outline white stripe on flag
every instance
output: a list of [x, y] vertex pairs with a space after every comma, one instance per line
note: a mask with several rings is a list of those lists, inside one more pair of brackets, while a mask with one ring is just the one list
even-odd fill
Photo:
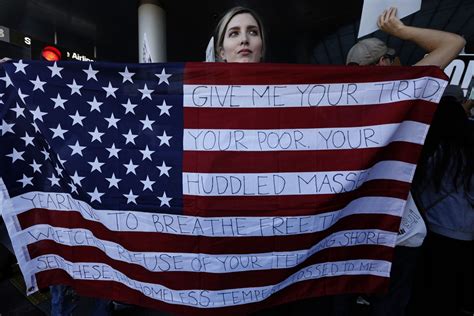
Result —
[[285, 107], [295, 107], [347, 105], [370, 105], [420, 99], [435, 102], [440, 100], [446, 81], [432, 77], [424, 77], [416, 79], [360, 83], [311, 84], [289, 85], [291, 84], [268, 85], [183, 85], [184, 107], [210, 108], [262, 108]]
[[[202, 308], [215, 308], [238, 305], [262, 301], [272, 294], [277, 292], [295, 283], [307, 280], [346, 275], [369, 275], [385, 277], [389, 276], [391, 263], [386, 261], [365, 259], [318, 263], [301, 269], [279, 283], [266, 286], [215, 290], [198, 289], [180, 290], [173, 290], [162, 285], [142, 282], [132, 279], [121, 272], [105, 264], [94, 262], [70, 262], [59, 256], [53, 255], [43, 255], [35, 258], [25, 264], [25, 268], [23, 272], [27, 278], [38, 272], [56, 269], [61, 269], [77, 280], [87, 280], [116, 281], [150, 298], [172, 304], [184, 305]], [[205, 298], [204, 304], [190, 299], [195, 296], [199, 298]], [[254, 295], [247, 296], [250, 291]], [[241, 298], [236, 300], [236, 296]]]
[[188, 151], [295, 151], [320, 150], [335, 150], [377, 148], [383, 147], [393, 141], [403, 141], [418, 144], [423, 144], [425, 133], [428, 128], [427, 124], [411, 121], [405, 121], [400, 123], [344, 128], [345, 127], [329, 128], [285, 129], [245, 130], [219, 129], [185, 129], [183, 136], [183, 150]]
[[[87, 203], [73, 199], [69, 194], [58, 193], [28, 192], [11, 199], [16, 213], [5, 213], [5, 218], [16, 218], [16, 214], [37, 208], [53, 211], [74, 212], [80, 214], [85, 220], [99, 222], [112, 231], [137, 232], [153, 232], [191, 236], [222, 237], [280, 236], [306, 234], [322, 231], [327, 229], [341, 218], [356, 214], [383, 214], [395, 216], [401, 216], [405, 200], [389, 197], [361, 197], [352, 201], [342, 209], [313, 215], [297, 216], [255, 217], [237, 217], [233, 216], [223, 217], [200, 217], [157, 213], [105, 210], [96, 210], [90, 207]], [[16, 236], [16, 231], [12, 236]]]
[[313, 172], [258, 173], [191, 173], [183, 172], [183, 194], [201, 196], [270, 196], [293, 195], [338, 194], [353, 191], [367, 181], [381, 179], [396, 180], [404, 182], [411, 182], [416, 165], [399, 161], [382, 161], [365, 170]]
[[17, 236], [25, 243], [21, 246], [26, 246], [42, 240], [50, 240], [66, 246], [87, 246], [99, 249], [105, 254], [112, 259], [128, 263], [139, 265], [152, 272], [169, 272], [176, 271], [220, 273], [293, 268], [318, 252], [329, 248], [368, 245], [374, 245], [390, 247], [394, 247], [398, 233], [374, 229], [358, 230], [345, 230], [336, 232], [321, 240], [308, 249], [303, 249], [292, 251], [260, 253], [236, 254], [229, 253], [223, 254], [216, 254], [196, 253], [131, 251], [114, 242], [97, 238], [90, 230], [82, 229], [72, 229], [57, 227], [53, 227], [49, 225], [35, 225], [23, 231]]

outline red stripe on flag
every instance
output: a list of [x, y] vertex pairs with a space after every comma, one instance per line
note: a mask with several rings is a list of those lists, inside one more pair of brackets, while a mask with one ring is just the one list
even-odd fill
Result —
[[[70, 247], [58, 244], [52, 241], [42, 241], [29, 246], [28, 248], [31, 258], [50, 255], [58, 255], [68, 261], [75, 263], [81, 262], [94, 264], [96, 263], [109, 265], [114, 269], [121, 272], [131, 279], [146, 283], [156, 283], [175, 290], [200, 289], [207, 290], [219, 290], [236, 288], [259, 287], [277, 284], [302, 269], [312, 265], [343, 261], [349, 261], [358, 258], [388, 261], [392, 260], [392, 248], [378, 246], [362, 246], [340, 247], [322, 250], [296, 266], [289, 268], [275, 268], [270, 271], [266, 270], [235, 272], [227, 266], [228, 271], [221, 273], [216, 273], [177, 271], [161, 271], [153, 272], [138, 264], [128, 263], [112, 259], [96, 248], [92, 247]], [[54, 257], [41, 258], [38, 266], [55, 268], [59, 266]], [[93, 279], [99, 279], [99, 275], [103, 275], [99, 269], [91, 270], [86, 275], [82, 269], [77, 276]], [[279, 259], [279, 265], [284, 266], [286, 258], [282, 255]], [[180, 262], [178, 258], [175, 264], [171, 259], [170, 266], [175, 265], [179, 266]], [[294, 262], [294, 258], [289, 258], [289, 263]], [[200, 277], [196, 277], [196, 273], [201, 273]]]
[[[262, 237], [258, 236], [238, 237], [237, 233], [234, 237], [215, 237], [180, 235], [155, 232], [134, 232], [112, 231], [105, 227], [102, 223], [86, 220], [77, 212], [52, 211], [41, 209], [33, 209], [23, 213], [19, 217], [20, 226], [24, 229], [34, 225], [45, 224], [55, 227], [67, 229], [83, 228], [92, 231], [95, 237], [102, 240], [107, 240], [121, 245], [129, 251], [177, 252], [192, 253], [198, 252], [212, 254], [232, 254], [263, 253], [268, 252], [269, 245], [272, 245], [272, 251], [292, 251], [296, 249], [307, 249], [322, 239], [335, 232], [343, 230], [350, 230], [377, 229], [394, 232], [399, 231], [400, 217], [380, 214], [373, 214], [353, 215], [341, 218], [331, 227], [323, 231], [298, 235], [270, 236]], [[286, 227], [277, 227], [277, 231], [283, 231]]]
[[333, 107], [300, 107], [278, 108], [206, 108], [184, 107], [184, 128], [191, 129], [255, 129], [259, 130], [266, 129], [322, 128], [355, 127], [394, 123], [398, 123], [405, 120], [410, 120], [430, 124], [436, 104], [422, 100], [396, 102], [387, 104], [351, 106], [338, 106], [337, 115]]
[[185, 151], [183, 158], [183, 171], [197, 173], [264, 173], [287, 172], [308, 172], [349, 170], [362, 170], [372, 166], [379, 161], [390, 160], [396, 160], [416, 164], [422, 148], [419, 144], [400, 142], [394, 142], [384, 147], [376, 148], [341, 150], [295, 151], [259, 152], [211, 151]]
[[384, 82], [396, 80], [401, 80], [418, 79], [425, 76], [433, 76], [445, 80], [447, 79], [446, 75], [437, 67], [430, 66], [413, 68], [414, 67], [390, 67], [389, 71], [382, 67], [357, 67], [335, 66], [322, 66], [312, 67], [307, 65], [254, 63], [250, 64], [242, 63], [237, 64], [219, 63], [213, 64], [211, 68], [207, 63], [186, 63], [184, 75], [184, 84], [207, 85], [265, 85], [288, 84], [307, 84], [358, 83], [379, 81]]
[[[324, 278], [322, 279], [299, 282], [288, 287], [272, 295], [262, 302], [223, 308], [194, 308], [161, 302], [150, 298], [137, 291], [117, 282], [109, 281], [84, 281], [74, 280], [61, 270], [53, 270], [49, 271], [44, 271], [37, 274], [37, 281], [40, 288], [44, 289], [53, 284], [63, 284], [73, 286], [78, 294], [85, 296], [116, 300], [124, 303], [138, 305], [179, 314], [200, 315], [243, 315], [273, 306], [325, 295], [336, 295], [342, 293], [366, 294], [379, 293], [388, 286], [389, 279], [375, 276], [342, 276], [331, 279]], [[197, 296], [201, 301], [195, 300], [187, 296], [188, 301], [193, 303], [206, 305], [207, 299]], [[184, 298], [176, 298], [179, 300]]]

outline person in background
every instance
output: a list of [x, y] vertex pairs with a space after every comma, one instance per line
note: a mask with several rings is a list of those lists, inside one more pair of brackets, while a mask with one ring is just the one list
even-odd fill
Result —
[[[426, 51], [426, 55], [412, 66], [437, 66], [443, 69], [459, 54], [465, 45], [465, 40], [460, 36], [456, 34], [442, 31], [405, 25], [396, 15], [397, 9], [394, 7], [384, 11], [378, 20], [378, 25], [381, 30], [388, 34], [403, 40], [411, 41]], [[356, 65], [363, 66], [367, 65], [386, 66], [392, 65], [396, 57], [394, 49], [389, 48], [380, 40], [376, 38], [368, 38], [358, 42], [349, 50], [346, 61], [346, 65]]]
[[415, 177], [413, 189], [415, 200], [424, 212], [428, 228], [428, 235], [425, 242], [422, 271], [424, 277], [420, 286], [421, 305], [426, 313], [433, 315], [473, 315], [474, 258], [474, 121], [469, 120], [463, 107], [464, 95], [460, 87], [450, 85], [446, 89], [436, 112], [426, 141]]
[[[370, 305], [370, 314], [376, 316], [404, 315], [411, 296], [417, 261], [421, 251], [421, 246], [426, 233], [426, 226], [421, 222], [417, 231], [413, 232], [413, 237], [401, 242], [397, 239], [391, 273], [389, 292], [385, 295], [373, 295], [368, 298]], [[442, 31], [405, 25], [396, 15], [397, 9], [391, 8], [384, 11], [378, 19], [378, 25], [381, 30], [388, 34], [403, 40], [411, 41], [427, 52], [424, 57], [413, 65], [415, 66], [437, 66], [443, 69], [458, 55], [465, 45], [465, 41], [460, 35]], [[391, 66], [396, 58], [396, 52], [379, 39], [375, 38], [367, 38], [358, 42], [349, 50], [346, 61], [346, 65], [370, 66]], [[351, 315], [350, 307], [337, 314], [340, 315]]]

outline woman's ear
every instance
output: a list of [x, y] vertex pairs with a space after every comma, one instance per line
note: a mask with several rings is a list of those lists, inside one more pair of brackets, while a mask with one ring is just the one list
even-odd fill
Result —
[[224, 50], [222, 47], [219, 49], [219, 56], [221, 60], [225, 62], [226, 61], [225, 57]]

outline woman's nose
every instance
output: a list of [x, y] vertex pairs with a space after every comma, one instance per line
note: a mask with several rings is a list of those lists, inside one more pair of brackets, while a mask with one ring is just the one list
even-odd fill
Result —
[[249, 40], [248, 42], [248, 35], [246, 33], [242, 33], [241, 38], [241, 44], [248, 44]]

